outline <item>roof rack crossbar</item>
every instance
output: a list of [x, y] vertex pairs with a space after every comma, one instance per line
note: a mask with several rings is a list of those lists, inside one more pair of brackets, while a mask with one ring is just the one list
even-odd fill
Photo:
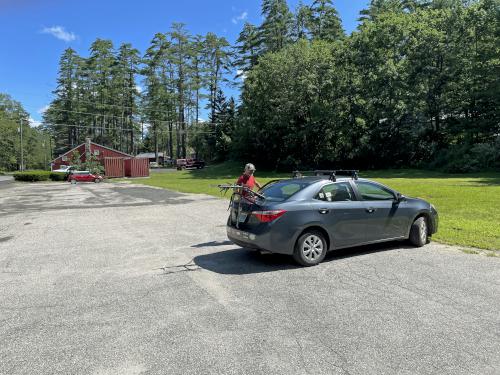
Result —
[[355, 180], [359, 179], [358, 178], [358, 170], [346, 170], [340, 169], [342, 170], [324, 170], [302, 171], [297, 170], [293, 172], [293, 178], [301, 178], [307, 176], [329, 176], [329, 180], [336, 181], [337, 175], [344, 176], [348, 176]]

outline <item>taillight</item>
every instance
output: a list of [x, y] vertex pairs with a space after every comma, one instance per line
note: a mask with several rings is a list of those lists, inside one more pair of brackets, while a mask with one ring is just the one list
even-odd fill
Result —
[[277, 219], [283, 215], [286, 211], [287, 210], [273, 210], [269, 211], [255, 211], [251, 214], [254, 216], [261, 222], [271, 222]]

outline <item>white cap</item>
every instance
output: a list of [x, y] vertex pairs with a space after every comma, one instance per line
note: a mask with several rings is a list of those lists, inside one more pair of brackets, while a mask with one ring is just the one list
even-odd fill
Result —
[[256, 170], [255, 166], [251, 163], [249, 163], [245, 165], [245, 171], [249, 170], [254, 171]]

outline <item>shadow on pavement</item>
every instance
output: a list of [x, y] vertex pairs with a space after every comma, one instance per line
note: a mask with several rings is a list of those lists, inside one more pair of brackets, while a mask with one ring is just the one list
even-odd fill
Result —
[[297, 268], [291, 257], [285, 255], [275, 254], [267, 254], [261, 255], [260, 252], [248, 249], [239, 248], [198, 256], [193, 259], [194, 263], [201, 268], [221, 274], [228, 274], [239, 275], [259, 273], [270, 272]]
[[[258, 251], [241, 248], [234, 249], [197, 256], [192, 261], [201, 268], [221, 274], [227, 274], [240, 275], [302, 268], [296, 264], [291, 256], [279, 254], [262, 254]], [[364, 246], [334, 251], [328, 253], [323, 263], [332, 262], [339, 259], [354, 257], [359, 257], [365, 255], [392, 250], [409, 249], [415, 248], [403, 242], [387, 242], [389, 243]], [[202, 247], [200, 243], [191, 247]]]
[[212, 241], [204, 243], [193, 245], [191, 247], [195, 248], [210, 247], [223, 246], [232, 244], [232, 242], [228, 240], [224, 241]]

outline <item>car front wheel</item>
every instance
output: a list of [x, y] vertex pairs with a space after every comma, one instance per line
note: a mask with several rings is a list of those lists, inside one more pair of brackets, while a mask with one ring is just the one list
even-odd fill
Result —
[[409, 240], [414, 246], [421, 247], [428, 243], [428, 226], [425, 217], [418, 217], [413, 223], [410, 230], [410, 235]]
[[97, 178], [93, 181], [96, 183], [100, 183], [102, 181], [98, 178]]
[[301, 235], [297, 241], [294, 251], [293, 257], [296, 262], [303, 266], [313, 266], [319, 264], [325, 257], [327, 250], [327, 245], [326, 241], [324, 237], [321, 232], [315, 231], [308, 231]]

